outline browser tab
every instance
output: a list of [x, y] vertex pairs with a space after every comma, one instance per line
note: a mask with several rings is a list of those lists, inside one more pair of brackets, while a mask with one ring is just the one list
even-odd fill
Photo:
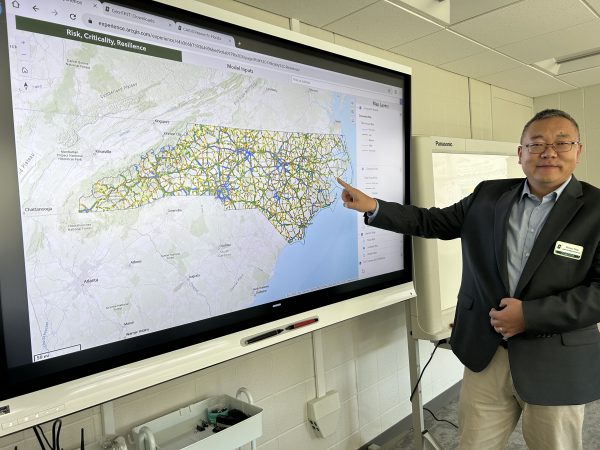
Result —
[[100, 9], [102, 4], [98, 1], [92, 0], [93, 1], [73, 0], [62, 0], [62, 6], [65, 7], [80, 7], [86, 9]]
[[176, 30], [180, 33], [186, 34], [192, 36], [223, 45], [235, 47], [235, 41], [233, 37], [220, 33], [210, 30], [193, 26], [185, 23], [177, 22], [176, 25]]
[[102, 7], [103, 12], [106, 16], [119, 18], [131, 21], [131, 22], [168, 30], [175, 30], [175, 22], [171, 20], [159, 17], [159, 16], [149, 14], [109, 3], [105, 3]]

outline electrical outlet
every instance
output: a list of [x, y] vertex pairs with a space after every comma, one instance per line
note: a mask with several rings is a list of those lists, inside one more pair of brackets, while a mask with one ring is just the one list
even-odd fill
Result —
[[324, 438], [334, 433], [337, 427], [339, 419], [340, 407], [339, 395], [337, 391], [330, 391], [326, 393], [326, 395], [309, 401], [307, 405], [307, 413], [309, 422], [318, 437]]

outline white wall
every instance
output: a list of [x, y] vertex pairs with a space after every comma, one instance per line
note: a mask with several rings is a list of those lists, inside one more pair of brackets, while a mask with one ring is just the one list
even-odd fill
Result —
[[[327, 328], [323, 332], [327, 389], [339, 390], [342, 403], [342, 416], [337, 434], [325, 439], [315, 439], [306, 421], [306, 402], [315, 397], [315, 385], [311, 335], [306, 335], [215, 366], [173, 381], [115, 400], [114, 407], [117, 433], [127, 434], [131, 427], [190, 403], [218, 394], [234, 395], [239, 386], [250, 388], [257, 405], [264, 409], [263, 435], [258, 442], [260, 450], [327, 449], [356, 449], [410, 414], [410, 393], [404, 307], [401, 303]], [[413, 67], [413, 134], [512, 141], [519, 138], [522, 126], [533, 113], [533, 99], [429, 66], [301, 23], [300, 32]], [[462, 367], [448, 350], [438, 350], [422, 381], [424, 401], [430, 400], [458, 382], [462, 374]], [[99, 407], [94, 407], [63, 419], [62, 446], [66, 449], [78, 447], [80, 427], [85, 427], [89, 443], [102, 439], [102, 425]], [[280, 26], [288, 28], [289, 19], [273, 15], [230, 0], [205, 0], [209, 4]], [[20, 450], [39, 448], [32, 430], [27, 430], [0, 439], [0, 450], [12, 450], [16, 444]], [[420, 342], [423, 365], [434, 346], [428, 342]], [[598, 100], [595, 106], [585, 110], [590, 122], [600, 108]], [[587, 125], [587, 138], [600, 142], [600, 133], [593, 134]], [[590, 89], [590, 94], [600, 98], [600, 88]]]
[[[306, 422], [306, 402], [315, 397], [315, 383], [311, 335], [305, 335], [149, 389], [113, 401], [117, 433], [125, 435], [136, 425], [167, 412], [213, 395], [226, 394], [233, 396], [240, 386], [247, 387], [253, 395], [256, 405], [263, 408], [263, 436], [256, 442], [260, 450], [355, 449], [410, 414], [408, 360], [404, 311], [404, 304], [399, 304], [323, 329], [323, 339], [327, 390], [335, 389], [339, 392], [342, 405], [341, 421], [337, 433], [326, 439], [315, 438]], [[427, 401], [453, 385], [461, 378], [462, 368], [449, 351], [439, 349], [422, 380], [424, 397]], [[65, 449], [78, 447], [79, 429], [84, 426], [90, 439], [100, 440], [102, 427], [99, 406], [64, 418], [61, 442]], [[30, 429], [0, 439], [0, 450], [11, 450], [18, 444], [19, 450], [40, 449]], [[423, 364], [429, 356], [433, 346], [424, 342], [421, 348]]]

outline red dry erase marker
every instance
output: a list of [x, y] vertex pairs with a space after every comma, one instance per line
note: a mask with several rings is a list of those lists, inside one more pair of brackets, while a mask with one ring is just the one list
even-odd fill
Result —
[[318, 322], [318, 318], [312, 318], [299, 322], [295, 323], [286, 327], [286, 330], [291, 330], [306, 326], [311, 324], [314, 323]]

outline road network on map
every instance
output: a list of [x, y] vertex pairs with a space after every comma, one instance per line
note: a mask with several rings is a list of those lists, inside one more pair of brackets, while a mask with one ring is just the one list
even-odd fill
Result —
[[259, 209], [278, 232], [290, 243], [303, 239], [306, 229], [317, 212], [333, 203], [335, 197], [331, 195], [332, 180], [346, 172], [351, 160], [342, 135], [244, 129], [201, 124], [194, 124], [177, 143], [144, 153], [137, 162], [115, 176], [103, 178], [94, 183], [91, 194], [80, 197], [79, 208], [80, 213], [113, 211], [138, 208], [163, 198], [175, 196], [214, 196], [222, 202], [226, 209]]

